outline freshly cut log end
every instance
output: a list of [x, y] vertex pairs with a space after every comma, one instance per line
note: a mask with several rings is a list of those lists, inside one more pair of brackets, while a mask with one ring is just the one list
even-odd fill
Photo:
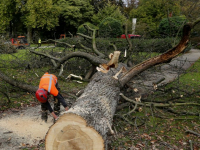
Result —
[[87, 126], [86, 122], [82, 117], [75, 114], [69, 113], [67, 113], [62, 115], [59, 119], [49, 130], [46, 136], [45, 143], [45, 149], [48, 150], [104, 150], [104, 141], [101, 136], [96, 130], [91, 127]]

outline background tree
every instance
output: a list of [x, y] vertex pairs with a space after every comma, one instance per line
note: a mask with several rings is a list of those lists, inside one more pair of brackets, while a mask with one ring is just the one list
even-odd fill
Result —
[[94, 10], [95, 14], [99, 12], [98, 11], [104, 7], [107, 3], [107, 0], [91, 0], [90, 4], [91, 2], [91, 4], [94, 8]]
[[105, 6], [106, 7], [104, 7], [98, 11], [98, 13], [93, 15], [92, 20], [92, 22], [96, 25], [97, 25], [104, 19], [108, 17], [111, 17], [115, 19], [120, 21], [122, 24], [126, 21], [126, 17], [121, 13], [123, 12], [121, 12], [119, 7], [113, 4], [110, 3], [112, 2], [108, 2]]
[[138, 6], [138, 2], [140, 1], [136, 0], [124, 0], [124, 5], [123, 10], [127, 17], [129, 16], [130, 12], [132, 9], [136, 9]]
[[1, 6], [0, 13], [0, 33], [5, 33], [7, 31], [12, 32], [15, 30], [13, 29], [17, 22], [19, 22], [19, 17], [17, 12], [16, 14], [16, 2], [11, 0], [3, 0], [5, 1], [0, 1], [0, 8]]
[[84, 24], [82, 23], [90, 21], [93, 14], [94, 14], [93, 10], [93, 6], [90, 4], [90, 0], [78, 0], [80, 1], [74, 0], [58, 0], [58, 6], [61, 8], [61, 12], [60, 21], [63, 20], [64, 20], [64, 24], [63, 26], [68, 29], [66, 29], [64, 30], [70, 31], [74, 31], [74, 33], [75, 33], [79, 25]]
[[180, 0], [181, 12], [182, 14], [186, 16], [188, 20], [192, 21], [194, 19], [199, 17], [199, 9], [198, 9], [200, 6], [200, 1], [198, 0], [190, 0], [188, 1]]
[[136, 9], [132, 9], [130, 13], [130, 19], [133, 18], [137, 18], [138, 24], [146, 24], [146, 30], [151, 31], [151, 30], [155, 30], [158, 26], [158, 25], [162, 18], [164, 18], [168, 17], [168, 15], [171, 11], [173, 14], [173, 16], [179, 15], [180, 13], [180, 6], [178, 2], [179, 1], [157, 0], [147, 0], [149, 1], [143, 0], [145, 1], [140, 1], [139, 5]]
[[159, 26], [158, 30], [160, 34], [164, 37], [170, 37], [174, 36], [174, 37], [178, 35], [180, 36], [183, 33], [179, 32], [181, 31], [183, 26], [186, 21], [187, 21], [185, 16], [174, 16], [176, 17], [164, 18], [162, 19], [159, 25]]
[[91, 5], [93, 5], [95, 13], [96, 15], [99, 11], [100, 10], [106, 6], [108, 2], [109, 3], [116, 5], [120, 7], [124, 7], [124, 1], [122, 0], [91, 0]]
[[113, 38], [120, 37], [120, 36], [123, 32], [122, 25], [120, 21], [110, 17], [106, 17], [108, 18], [103, 19], [101, 23], [99, 25], [99, 36], [102, 37], [106, 38], [110, 37], [108, 38]]
[[42, 0], [44, 1], [36, 0], [27, 0], [23, 1], [19, 0], [16, 0], [17, 4], [16, 7], [19, 9], [17, 10], [23, 14], [21, 17], [23, 24], [26, 25], [27, 29], [27, 35], [29, 44], [32, 40], [32, 28], [45, 28], [48, 30], [52, 29], [53, 28], [57, 25], [58, 25], [58, 17], [60, 13], [60, 9], [57, 5], [53, 5], [53, 4], [52, 0]]

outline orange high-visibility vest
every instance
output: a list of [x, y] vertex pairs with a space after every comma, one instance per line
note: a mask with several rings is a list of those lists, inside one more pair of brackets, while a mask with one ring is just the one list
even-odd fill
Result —
[[58, 95], [58, 91], [55, 85], [56, 85], [57, 81], [57, 77], [56, 76], [52, 74], [48, 74], [48, 72], [46, 73], [41, 77], [40, 81], [39, 88], [43, 88], [44, 89], [54, 96], [57, 96]]

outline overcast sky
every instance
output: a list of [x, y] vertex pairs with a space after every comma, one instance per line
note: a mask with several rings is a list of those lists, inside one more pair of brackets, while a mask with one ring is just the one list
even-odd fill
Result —
[[[127, 1], [131, 1], [129, 0], [123, 0], [123, 1], [127, 6]], [[136, 0], [136, 2], [139, 2], [139, 0]]]

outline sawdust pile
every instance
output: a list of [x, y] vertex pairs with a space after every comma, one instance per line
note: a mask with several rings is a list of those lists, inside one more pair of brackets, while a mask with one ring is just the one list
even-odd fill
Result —
[[16, 147], [21, 147], [28, 144], [29, 145], [36, 145], [38, 144], [40, 140], [44, 140], [46, 134], [50, 126], [53, 125], [53, 117], [49, 115], [47, 123], [41, 120], [40, 107], [41, 106], [37, 106], [37, 107], [28, 108], [28, 109], [16, 113], [8, 114], [0, 114], [3, 116], [0, 120], [0, 149], [2, 150], [11, 149], [16, 149]]

